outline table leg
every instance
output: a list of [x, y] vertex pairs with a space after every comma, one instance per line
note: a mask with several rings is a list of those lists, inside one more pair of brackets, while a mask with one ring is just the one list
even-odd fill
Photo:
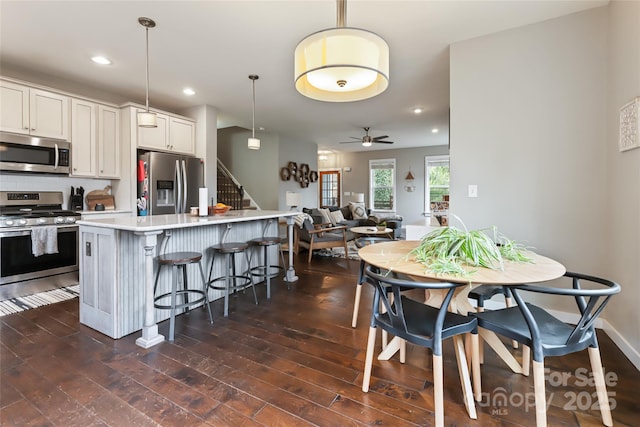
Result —
[[136, 340], [136, 344], [144, 348], [149, 348], [165, 340], [164, 336], [158, 333], [158, 327], [155, 321], [153, 270], [153, 262], [154, 252], [157, 242], [157, 235], [163, 231], [154, 231], [151, 232], [134, 233], [141, 236], [142, 245], [145, 251], [145, 281], [144, 324], [142, 330], [142, 336]]
[[294, 269], [293, 258], [293, 235], [294, 231], [293, 229], [294, 221], [294, 217], [290, 216], [291, 217], [287, 217], [288, 235], [288, 248], [289, 246], [288, 255], [288, 259], [289, 265], [286, 274], [285, 281], [290, 283], [298, 280]]

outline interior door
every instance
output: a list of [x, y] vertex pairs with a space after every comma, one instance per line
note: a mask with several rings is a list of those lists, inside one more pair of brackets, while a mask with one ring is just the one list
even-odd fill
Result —
[[320, 191], [319, 194], [320, 199], [319, 204], [320, 208], [337, 207], [341, 207], [341, 202], [340, 197], [341, 193], [340, 188], [340, 170], [331, 170], [329, 171], [320, 171], [319, 184]]

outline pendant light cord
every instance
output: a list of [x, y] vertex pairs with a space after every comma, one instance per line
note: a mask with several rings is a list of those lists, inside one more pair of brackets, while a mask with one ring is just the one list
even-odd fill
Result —
[[255, 138], [255, 79], [252, 79], [252, 138]]
[[149, 112], [149, 38], [148, 34], [149, 28], [145, 26], [146, 32], [146, 108], [148, 114]]
[[248, 76], [252, 81], [252, 138], [256, 139], [255, 138], [255, 80], [259, 79], [259, 76], [255, 74], [252, 74]]

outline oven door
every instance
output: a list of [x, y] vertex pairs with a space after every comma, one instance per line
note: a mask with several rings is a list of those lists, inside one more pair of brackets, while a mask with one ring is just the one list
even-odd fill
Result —
[[0, 232], [0, 285], [49, 276], [78, 270], [78, 225], [61, 226], [57, 226], [58, 254], [46, 254], [36, 257], [32, 253], [31, 228], [26, 228], [13, 229]]

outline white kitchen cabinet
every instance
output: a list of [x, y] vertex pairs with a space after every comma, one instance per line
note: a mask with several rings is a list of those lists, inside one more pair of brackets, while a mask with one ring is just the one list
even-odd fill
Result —
[[0, 81], [0, 106], [2, 113], [0, 117], [0, 130], [10, 132], [64, 140], [69, 141], [69, 97], [55, 93], [6, 81]]
[[[169, 150], [169, 115], [157, 114], [157, 128], [148, 128], [138, 127], [138, 136], [137, 144], [138, 148], [143, 148], [153, 150], [163, 150], [161, 151]], [[142, 110], [137, 110], [141, 112]]]
[[137, 148], [191, 155], [195, 154], [195, 122], [161, 113], [157, 113], [157, 122], [158, 126], [155, 128], [138, 128], [137, 139]]
[[195, 123], [185, 120], [173, 117], [170, 117], [169, 136], [169, 146], [172, 151], [193, 155], [195, 151]]
[[120, 179], [120, 114], [118, 109], [111, 107], [98, 104], [98, 118], [97, 159], [98, 163], [97, 176], [101, 178], [109, 178]]
[[94, 103], [74, 98], [71, 102], [72, 118], [71, 143], [72, 145], [71, 152], [72, 162], [71, 175], [76, 176], [95, 177], [96, 173], [96, 141], [97, 105]]
[[71, 140], [72, 168], [71, 175], [76, 176], [120, 179], [120, 143], [119, 120], [119, 109], [75, 98], [72, 101], [72, 136]]

